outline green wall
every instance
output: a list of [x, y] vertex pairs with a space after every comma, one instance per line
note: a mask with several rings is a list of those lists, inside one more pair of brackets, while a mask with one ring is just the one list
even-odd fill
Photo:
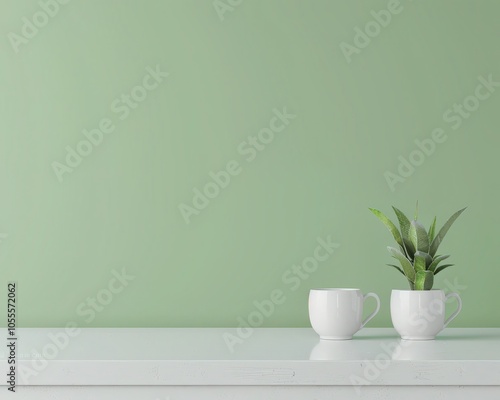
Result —
[[[500, 98], [499, 1], [410, 1], [392, 2], [228, 0], [126, 1], [73, 1], [44, 10], [37, 1], [3, 0], [0, 16], [0, 99], [0, 242], [1, 298], [6, 299], [7, 281], [17, 281], [19, 326], [63, 326], [70, 320], [86, 326], [236, 326], [273, 292], [276, 304], [260, 324], [264, 326], [308, 326], [307, 297], [313, 287], [356, 287], [381, 294], [382, 310], [369, 326], [390, 326], [389, 299], [391, 288], [406, 289], [405, 279], [384, 264], [392, 260], [384, 247], [393, 243], [390, 234], [367, 209], [374, 206], [389, 214], [392, 204], [412, 214], [418, 198], [421, 217], [426, 226], [436, 214], [439, 224], [460, 207], [469, 207], [449, 233], [441, 248], [456, 265], [436, 277], [435, 287], [459, 290], [465, 306], [453, 326], [500, 326], [498, 287], [499, 166], [498, 131]], [[319, 240], [336, 242], [329, 252], [317, 251], [323, 261], [306, 260], [307, 274], [292, 266], [315, 254]], [[206, 187], [213, 199], [196, 198], [199, 209], [192, 203], [196, 191]], [[231, 172], [218, 174], [224, 188], [217, 188], [210, 174], [227, 169]], [[131, 278], [123, 285], [113, 277], [124, 269]], [[427, 155], [419, 152], [415, 139], [427, 145]], [[402, 160], [420, 164], [410, 169]], [[94, 143], [85, 142], [84, 128]], [[372, 37], [358, 33], [366, 27]], [[77, 148], [87, 156], [74, 156]]]

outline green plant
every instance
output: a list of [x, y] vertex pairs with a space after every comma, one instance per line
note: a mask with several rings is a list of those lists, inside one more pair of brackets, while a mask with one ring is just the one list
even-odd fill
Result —
[[381, 211], [371, 208], [370, 211], [382, 221], [392, 234], [400, 248], [396, 248], [388, 246], [387, 248], [392, 257], [398, 260], [401, 266], [390, 264], [386, 264], [396, 269], [406, 277], [412, 290], [431, 290], [434, 282], [434, 275], [455, 264], [450, 264], [438, 265], [443, 261], [449, 257], [449, 255], [436, 255], [438, 249], [450, 227], [465, 209], [461, 209], [452, 215], [436, 234], [436, 218], [435, 216], [428, 232], [422, 224], [417, 220], [418, 216], [418, 202], [414, 218], [411, 222], [403, 212], [393, 206], [394, 211], [398, 220], [400, 229], [386, 216]]

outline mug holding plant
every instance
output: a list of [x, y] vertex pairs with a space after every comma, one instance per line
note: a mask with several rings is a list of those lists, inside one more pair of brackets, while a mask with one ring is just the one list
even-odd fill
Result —
[[[414, 218], [411, 222], [404, 213], [395, 207], [393, 208], [399, 223], [399, 229], [387, 216], [377, 209], [370, 208], [371, 212], [380, 219], [389, 230], [397, 243], [398, 247], [386, 247], [391, 255], [401, 265], [387, 264], [404, 275], [408, 282], [411, 290], [393, 290], [391, 296], [391, 316], [394, 326], [404, 339], [419, 340], [432, 339], [457, 316], [461, 309], [461, 299], [457, 293], [451, 293], [445, 296], [443, 290], [432, 290], [434, 283], [434, 276], [454, 264], [440, 264], [450, 256], [448, 255], [438, 255], [437, 252], [440, 245], [448, 231], [457, 218], [461, 215], [465, 208], [454, 213], [436, 234], [436, 216], [433, 220], [428, 232], [418, 219], [418, 203]], [[458, 302], [458, 309], [445, 322], [444, 318], [445, 300], [450, 297], [455, 297]]]

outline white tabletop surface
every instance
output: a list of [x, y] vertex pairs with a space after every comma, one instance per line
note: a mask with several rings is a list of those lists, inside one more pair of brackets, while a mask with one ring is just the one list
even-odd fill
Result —
[[[45, 329], [26, 328], [17, 330], [18, 368], [24, 368], [24, 374], [18, 373], [18, 385], [283, 385], [351, 385], [353, 377], [368, 378], [373, 385], [500, 385], [500, 328], [448, 328], [433, 341], [401, 341], [393, 328], [365, 328], [350, 341], [321, 341], [311, 328], [255, 328], [251, 336], [234, 345], [231, 352], [224, 340], [224, 334], [237, 335], [237, 329], [230, 328], [85, 328], [46, 361], [42, 354], [44, 347], [52, 342], [50, 336], [62, 333], [63, 329]], [[0, 357], [0, 373], [7, 373], [6, 347], [2, 346]]]

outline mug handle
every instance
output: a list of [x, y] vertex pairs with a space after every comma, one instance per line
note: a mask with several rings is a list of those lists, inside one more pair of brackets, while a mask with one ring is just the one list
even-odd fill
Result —
[[462, 308], [462, 302], [460, 296], [457, 294], [459, 293], [451, 292], [445, 296], [445, 300], [447, 300], [452, 297], [456, 298], [458, 305], [457, 310], [445, 321], [443, 329], [447, 327], [447, 326], [452, 320], [456, 318], [456, 317], [460, 312]]
[[380, 300], [377, 294], [373, 293], [370, 292], [363, 296], [363, 303], [365, 302], [367, 298], [372, 297], [375, 299], [377, 304], [376, 307], [375, 311], [368, 316], [366, 318], [362, 323], [360, 329], [364, 327], [378, 312], [380, 309]]

